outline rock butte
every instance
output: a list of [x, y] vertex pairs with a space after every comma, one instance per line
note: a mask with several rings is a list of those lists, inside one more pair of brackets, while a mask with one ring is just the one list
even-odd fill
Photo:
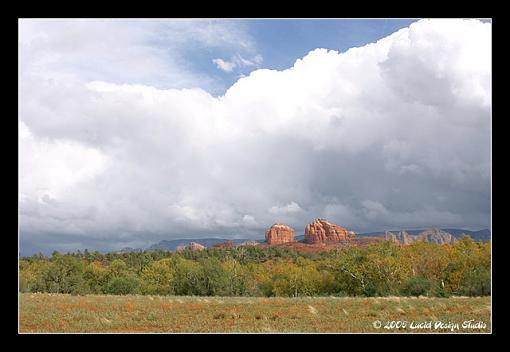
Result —
[[213, 245], [213, 247], [218, 248], [232, 248], [233, 246], [233, 242], [232, 240], [228, 240], [224, 243], [218, 243]]
[[265, 236], [267, 244], [280, 244], [294, 241], [294, 229], [286, 225], [282, 224], [273, 224], [266, 232]]
[[197, 250], [204, 250], [206, 247], [198, 243], [194, 242], [190, 242], [188, 246], [177, 246], [176, 249], [177, 252], [182, 251], [186, 249]]
[[198, 243], [194, 242], [190, 242], [189, 246], [188, 247], [192, 250], [204, 250], [206, 247]]
[[307, 225], [305, 229], [304, 240], [307, 243], [330, 242], [336, 242], [341, 241], [350, 240], [355, 238], [355, 233], [346, 229], [343, 227], [333, 224], [329, 222], [324, 219], [319, 219], [313, 220], [315, 221]]

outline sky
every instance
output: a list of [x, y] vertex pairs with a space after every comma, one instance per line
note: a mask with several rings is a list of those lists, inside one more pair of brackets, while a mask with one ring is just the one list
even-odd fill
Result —
[[20, 19], [19, 23], [19, 219], [21, 255], [83, 249], [107, 251], [129, 247], [144, 248], [163, 239], [212, 237], [263, 239], [265, 230], [274, 223], [287, 223], [301, 235], [305, 226], [319, 216], [357, 232], [434, 227], [477, 230], [491, 227], [491, 20], [464, 19], [198, 20], [52, 20]]

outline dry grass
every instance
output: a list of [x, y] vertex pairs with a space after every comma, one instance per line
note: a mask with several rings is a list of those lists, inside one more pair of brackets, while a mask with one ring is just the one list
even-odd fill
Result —
[[490, 332], [490, 297], [476, 298], [463, 297], [459, 298], [340, 298], [327, 297], [305, 298], [195, 297], [121, 296], [94, 295], [78, 296], [48, 294], [20, 294], [20, 332], [236, 332], [450, 332], [449, 329], [395, 329], [374, 328], [373, 324], [376, 319], [383, 323], [390, 320], [423, 322], [432, 320], [459, 323], [472, 319], [476, 322], [482, 321], [488, 325], [483, 329], [473, 329], [461, 328], [453, 332]]

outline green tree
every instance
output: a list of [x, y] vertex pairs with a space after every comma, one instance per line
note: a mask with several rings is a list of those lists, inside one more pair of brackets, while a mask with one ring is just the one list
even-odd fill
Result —
[[273, 278], [273, 293], [277, 296], [289, 296], [293, 297], [302, 296], [311, 296], [319, 294], [322, 289], [322, 275], [317, 269], [313, 261], [302, 258], [297, 258], [296, 263], [287, 262], [279, 264], [276, 269]]
[[214, 258], [209, 258], [201, 259], [200, 262], [202, 268], [201, 272], [202, 272], [201, 278], [199, 286], [201, 291], [200, 294], [208, 296], [225, 296], [231, 294], [231, 284], [229, 281], [229, 276], [222, 265], [219, 259], [212, 257]]
[[351, 248], [347, 250], [341, 250], [334, 253], [332, 257], [328, 258], [323, 262], [323, 266], [334, 276], [337, 283], [337, 293], [355, 296], [366, 294], [370, 285], [370, 279], [367, 274], [367, 267], [369, 263], [366, 251], [360, 248]]
[[153, 262], [143, 268], [141, 275], [141, 290], [143, 293], [152, 294], [167, 295], [173, 293], [173, 281], [175, 273], [175, 270], [171, 259], [166, 258]]
[[120, 259], [116, 259], [114, 260], [113, 260], [108, 268], [108, 274], [110, 278], [119, 277], [123, 277], [129, 274], [127, 263]]
[[56, 255], [50, 265], [42, 272], [39, 280], [38, 280], [36, 290], [45, 292], [58, 293], [86, 293], [87, 289], [83, 277], [83, 271], [84, 265], [81, 259], [68, 255]]
[[109, 294], [120, 295], [124, 295], [131, 294], [135, 293], [139, 285], [139, 280], [134, 276], [123, 276], [119, 277], [114, 277], [109, 281], [107, 287], [106, 285], [105, 293]]
[[245, 271], [242, 265], [235, 259], [229, 259], [222, 263], [224, 273], [226, 277], [227, 283], [227, 288], [225, 293], [230, 296], [230, 295], [235, 296], [245, 295], [247, 290], [247, 282], [249, 279], [249, 275]]
[[178, 258], [176, 261], [174, 266], [175, 270], [175, 274], [173, 282], [173, 287], [175, 294], [180, 295], [201, 295], [202, 293], [201, 281], [203, 276], [203, 272], [202, 268], [199, 263], [188, 259]]
[[35, 260], [20, 260], [19, 285], [20, 292], [35, 292], [42, 289], [40, 283], [42, 274], [46, 271], [51, 264], [49, 261], [40, 259], [39, 258]]
[[99, 294], [100, 293], [104, 293], [109, 277], [108, 269], [103, 267], [100, 262], [92, 262], [86, 266], [83, 272], [83, 278], [91, 293]]
[[469, 270], [464, 271], [460, 283], [457, 293], [461, 295], [472, 296], [483, 296], [490, 295], [491, 291], [491, 279], [490, 270], [483, 268], [472, 268]]

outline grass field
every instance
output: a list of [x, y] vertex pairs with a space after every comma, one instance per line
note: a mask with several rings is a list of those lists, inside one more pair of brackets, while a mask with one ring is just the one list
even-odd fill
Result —
[[[337, 298], [333, 297], [299, 298], [206, 297], [156, 296], [116, 296], [98, 295], [76, 296], [56, 294], [27, 294], [20, 294], [20, 309], [19, 328], [20, 332], [224, 332], [255, 332], [259, 333], [282, 332], [417, 332], [422, 333], [453, 332], [487, 333], [491, 332], [490, 317], [490, 297], [418, 298], [391, 297], [385, 298]], [[399, 329], [390, 322], [407, 321], [407, 325]], [[462, 325], [471, 320], [471, 327]], [[443, 326], [437, 326], [435, 322], [444, 322]]]

